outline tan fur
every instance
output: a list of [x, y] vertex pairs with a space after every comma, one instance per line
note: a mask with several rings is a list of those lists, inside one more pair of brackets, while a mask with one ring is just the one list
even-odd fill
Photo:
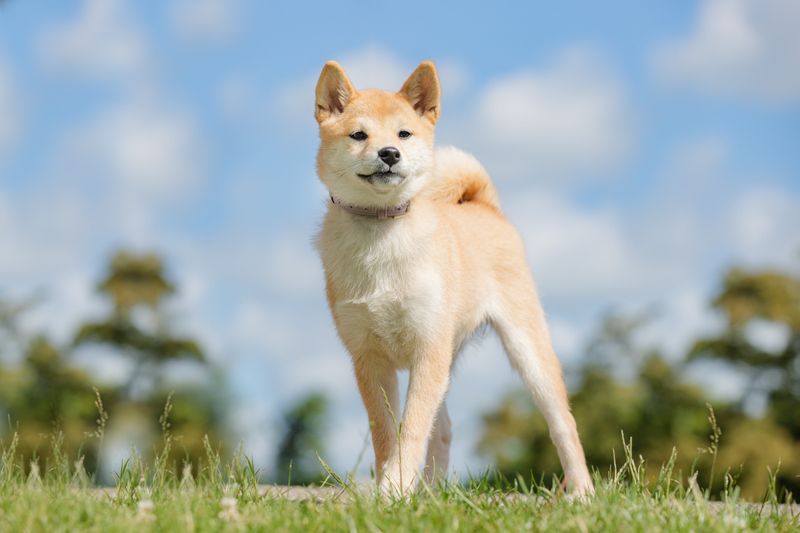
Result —
[[445, 203], [458, 204], [470, 201], [480, 203], [497, 210], [500, 208], [499, 199], [493, 184], [488, 174], [481, 164], [472, 156], [453, 147], [445, 147], [436, 150], [436, 166], [435, 173], [436, 179], [430, 183], [422, 193], [435, 200], [439, 200]]
[[[562, 463], [569, 489], [580, 495], [593, 490], [561, 374], [519, 235], [500, 212], [497, 194], [484, 168], [471, 156], [454, 148], [434, 149], [434, 126], [440, 114], [438, 78], [432, 62], [422, 63], [397, 94], [376, 90], [356, 91], [341, 68], [332, 61], [325, 66], [318, 82], [315, 115], [319, 123], [321, 142], [317, 162], [320, 179], [336, 197], [348, 203], [368, 207], [387, 207], [412, 202], [407, 215], [386, 221], [357, 215], [330, 205], [317, 240], [326, 275], [327, 296], [338, 333], [352, 357], [356, 380], [370, 420], [378, 481], [382, 492], [405, 494], [415, 486], [424, 459], [426, 477], [431, 481], [447, 472], [451, 431], [445, 401], [452, 365], [462, 347], [482, 324], [489, 324], [498, 332], [511, 362], [545, 416]], [[388, 145], [400, 149], [401, 160], [389, 169], [397, 176], [375, 184], [361, 177], [382, 168], [377, 152]], [[406, 405], [399, 411], [397, 370], [409, 369], [410, 377]], [[348, 136], [355, 131], [364, 131], [369, 138], [357, 142]], [[399, 130], [411, 131], [411, 137], [400, 139]]]

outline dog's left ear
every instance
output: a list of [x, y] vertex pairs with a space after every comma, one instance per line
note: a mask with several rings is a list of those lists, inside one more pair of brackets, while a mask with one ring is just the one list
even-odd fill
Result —
[[428, 120], [433, 124], [437, 123], [440, 113], [440, 86], [437, 72], [434, 64], [430, 61], [423, 61], [406, 81], [399, 92], [399, 94], [407, 99], [412, 106], [420, 115]]

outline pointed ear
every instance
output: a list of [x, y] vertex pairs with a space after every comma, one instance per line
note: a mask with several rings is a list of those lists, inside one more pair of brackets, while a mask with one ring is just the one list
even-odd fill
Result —
[[325, 65], [320, 75], [316, 88], [316, 97], [315, 118], [319, 123], [331, 116], [342, 112], [348, 103], [356, 93], [355, 89], [342, 68], [336, 61], [329, 61]]
[[416, 111], [423, 117], [428, 119], [433, 124], [437, 123], [440, 113], [440, 88], [438, 76], [435, 66], [431, 61], [423, 61], [406, 81], [399, 92], [399, 94], [405, 97]]

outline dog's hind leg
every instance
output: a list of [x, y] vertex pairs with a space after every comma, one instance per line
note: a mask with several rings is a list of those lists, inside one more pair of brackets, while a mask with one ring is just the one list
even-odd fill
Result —
[[570, 411], [567, 394], [559, 362], [552, 348], [543, 312], [532, 287], [529, 291], [519, 291], [507, 295], [503, 306], [492, 318], [492, 324], [499, 335], [512, 365], [519, 374], [547, 422], [551, 438], [555, 446], [565, 474], [568, 490], [577, 495], [592, 494], [593, 488], [573, 415]]
[[427, 454], [424, 473], [426, 481], [431, 484], [446, 476], [449, 462], [450, 448], [452, 438], [451, 421], [447, 410], [446, 401], [442, 401], [436, 416], [433, 431], [428, 443]]

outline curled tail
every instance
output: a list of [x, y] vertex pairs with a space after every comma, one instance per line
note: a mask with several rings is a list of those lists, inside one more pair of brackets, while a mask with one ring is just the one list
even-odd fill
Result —
[[435, 156], [436, 160], [436, 170], [426, 192], [433, 199], [449, 203], [458, 203], [473, 202], [482, 204], [499, 211], [500, 207], [497, 192], [487, 172], [474, 156], [451, 146], [436, 148]]

